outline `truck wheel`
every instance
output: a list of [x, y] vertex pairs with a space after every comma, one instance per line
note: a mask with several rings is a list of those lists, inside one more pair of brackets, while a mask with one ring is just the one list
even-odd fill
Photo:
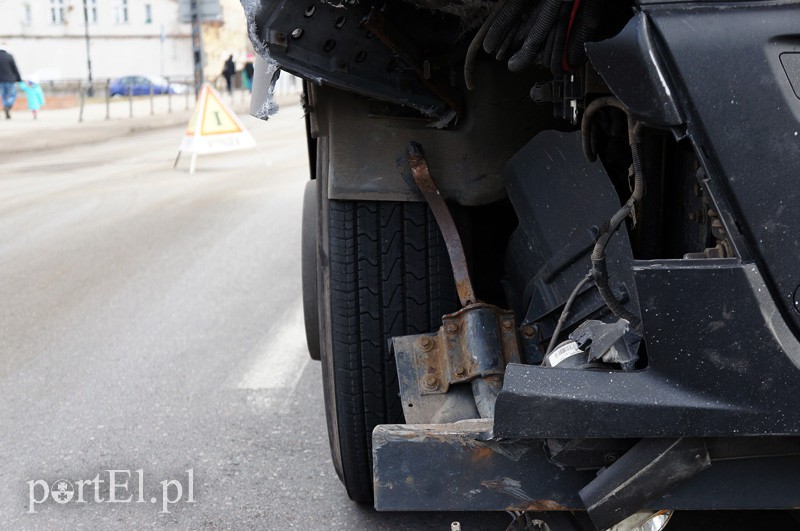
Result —
[[371, 431], [379, 424], [403, 422], [395, 362], [388, 349], [388, 339], [394, 336], [427, 332], [441, 327], [441, 315], [457, 310], [458, 302], [444, 242], [426, 204], [418, 203], [325, 200], [322, 192], [321, 218], [327, 224], [321, 231], [327, 249], [321, 248], [320, 280], [322, 359], [328, 427], [334, 463], [351, 499], [360, 503], [373, 503]]
[[320, 361], [318, 290], [317, 233], [318, 219], [318, 180], [314, 179], [307, 182], [305, 188], [303, 201], [301, 263], [303, 307], [305, 331], [307, 345], [310, 356], [313, 360]]

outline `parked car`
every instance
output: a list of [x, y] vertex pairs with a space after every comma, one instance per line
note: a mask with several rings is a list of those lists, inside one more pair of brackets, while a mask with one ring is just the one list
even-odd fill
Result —
[[145, 95], [150, 95], [152, 85], [152, 93], [156, 95], [171, 93], [174, 94], [185, 94], [190, 89], [187, 85], [180, 83], [171, 83], [165, 77], [158, 76], [132, 75], [114, 79], [109, 86], [109, 92], [110, 96]]

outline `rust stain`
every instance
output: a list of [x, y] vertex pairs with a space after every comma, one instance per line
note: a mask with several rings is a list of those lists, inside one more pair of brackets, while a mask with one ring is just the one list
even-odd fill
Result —
[[522, 505], [509, 507], [505, 510], [514, 511], [529, 511], [533, 512], [546, 511], [569, 511], [570, 509], [552, 500], [542, 499], [544, 500], [534, 500]]
[[421, 146], [415, 142], [411, 142], [407, 158], [414, 179], [430, 208], [436, 220], [443, 237], [449, 255], [458, 294], [463, 308], [477, 302], [470, 278], [463, 246], [453, 218], [431, 175]]
[[490, 459], [493, 453], [491, 449], [487, 447], [480, 447], [473, 449], [470, 462], [475, 463]]

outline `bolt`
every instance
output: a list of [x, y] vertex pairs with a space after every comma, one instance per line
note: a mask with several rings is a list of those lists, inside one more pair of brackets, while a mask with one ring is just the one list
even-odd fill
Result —
[[501, 324], [502, 329], [508, 331], [513, 329], [513, 321], [510, 319], [504, 319]]
[[535, 327], [531, 325], [524, 325], [521, 329], [523, 336], [527, 338], [532, 338], [536, 337], [537, 333], [537, 331]]
[[433, 346], [433, 342], [430, 337], [426, 336], [424, 336], [419, 339], [419, 347], [424, 351], [430, 351]]
[[456, 375], [460, 377], [461, 376], [463, 375], [465, 371], [463, 366], [461, 365], [456, 365], [454, 371]]
[[431, 374], [426, 374], [423, 379], [423, 387], [429, 390], [435, 390], [438, 386], [438, 380], [435, 375]]
[[448, 334], [454, 334], [458, 331], [459, 327], [457, 323], [452, 322], [448, 322], [445, 326], [445, 329]]

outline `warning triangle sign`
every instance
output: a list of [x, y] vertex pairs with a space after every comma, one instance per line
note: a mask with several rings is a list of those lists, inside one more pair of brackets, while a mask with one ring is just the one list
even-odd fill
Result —
[[179, 149], [178, 159], [181, 153], [191, 153], [193, 157], [189, 172], [193, 173], [197, 154], [206, 154], [230, 151], [248, 148], [256, 145], [255, 141], [234, 112], [223, 102], [219, 93], [207, 83], [203, 86]]

